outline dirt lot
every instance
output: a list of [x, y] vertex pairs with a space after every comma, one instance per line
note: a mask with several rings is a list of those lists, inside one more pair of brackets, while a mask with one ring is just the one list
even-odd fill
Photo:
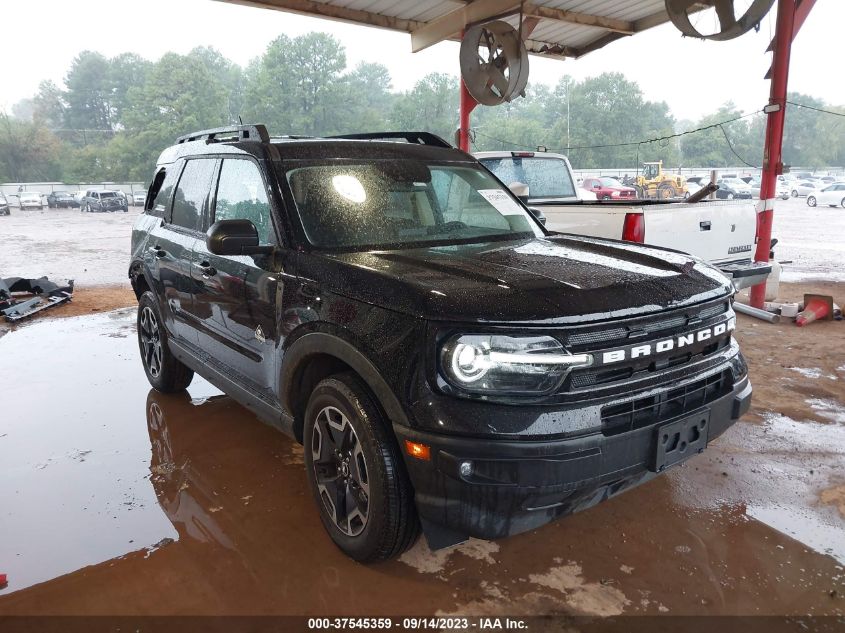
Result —
[[[800, 329], [790, 324], [772, 325], [740, 316], [737, 336], [748, 359], [755, 390], [753, 410], [704, 452], [654, 481], [589, 510], [528, 533], [497, 542], [472, 541], [455, 549], [431, 553], [422, 540], [398, 561], [365, 568], [342, 556], [324, 534], [305, 483], [301, 448], [264, 425], [204, 381], [196, 379], [185, 396], [163, 396], [149, 389], [137, 357], [132, 309], [109, 311], [135, 302], [128, 288], [90, 285], [124, 274], [130, 216], [80, 216], [44, 211], [53, 236], [74, 231], [83, 223], [98, 236], [97, 221], [109, 236], [95, 277], [82, 276], [73, 304], [52, 311], [53, 317], [75, 314], [77, 318], [41, 319], [0, 338], [0, 371], [8, 397], [0, 423], [0, 526], [0, 572], [9, 574], [9, 587], [0, 590], [0, 614], [433, 614], [437, 613], [576, 614], [845, 614], [845, 322], [824, 322]], [[845, 213], [832, 209], [823, 237], [806, 239], [816, 250], [791, 271], [804, 279], [819, 267], [840, 272], [834, 229]], [[0, 269], [7, 276], [16, 260], [44, 275], [40, 237], [10, 260], [4, 224]], [[804, 292], [825, 292], [845, 304], [845, 280], [782, 285], [782, 299], [800, 298]], [[805, 208], [789, 200], [782, 226], [806, 227]], [[72, 246], [49, 244], [87, 275], [72, 250], [95, 248], [82, 238]], [[798, 259], [803, 237], [783, 234], [781, 257]]]

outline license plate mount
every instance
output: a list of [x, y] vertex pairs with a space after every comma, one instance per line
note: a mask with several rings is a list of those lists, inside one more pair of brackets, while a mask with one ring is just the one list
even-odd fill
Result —
[[701, 452], [706, 448], [709, 433], [710, 415], [710, 409], [703, 409], [675, 421], [659, 426], [655, 433], [655, 452], [651, 470], [655, 472], [661, 472], [672, 466], [681, 462], [693, 455]]

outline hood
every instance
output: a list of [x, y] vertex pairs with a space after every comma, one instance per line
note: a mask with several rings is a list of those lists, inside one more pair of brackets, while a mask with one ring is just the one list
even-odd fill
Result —
[[322, 288], [344, 296], [427, 319], [444, 321], [548, 324], [580, 323], [647, 314], [732, 294], [731, 281], [701, 260], [678, 252], [627, 243], [574, 236], [559, 236], [542, 239], [384, 251], [301, 255], [300, 270], [304, 277], [327, 280]]

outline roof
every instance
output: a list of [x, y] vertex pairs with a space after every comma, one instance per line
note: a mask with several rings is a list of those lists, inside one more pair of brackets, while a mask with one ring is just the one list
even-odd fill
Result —
[[[444, 40], [460, 40], [461, 31], [466, 27], [500, 18], [518, 29], [520, 22], [520, 6], [522, 6], [522, 35], [529, 53], [554, 58], [579, 57], [615, 41], [669, 21], [664, 0], [535, 0], [522, 3], [512, 0], [217, 0], [219, 1], [278, 10], [410, 33], [413, 53]], [[706, 2], [694, 8], [706, 9]]]

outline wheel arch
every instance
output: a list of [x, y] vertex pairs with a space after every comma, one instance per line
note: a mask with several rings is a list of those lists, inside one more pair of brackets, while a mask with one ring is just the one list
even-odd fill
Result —
[[311, 391], [323, 379], [331, 375], [351, 370], [359, 376], [370, 390], [390, 421], [409, 427], [406, 413], [389, 385], [373, 362], [351, 343], [334, 334], [323, 332], [309, 332], [296, 339], [285, 352], [280, 377], [279, 391], [282, 408], [293, 416], [293, 433], [297, 440], [302, 442], [305, 410]]

